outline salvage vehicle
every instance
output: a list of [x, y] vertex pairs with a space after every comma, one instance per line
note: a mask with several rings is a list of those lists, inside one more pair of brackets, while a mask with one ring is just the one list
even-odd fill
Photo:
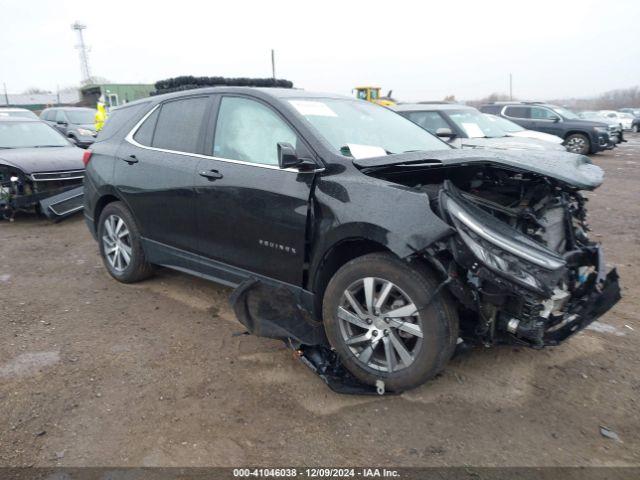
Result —
[[593, 190], [603, 182], [603, 171], [584, 156], [560, 152], [456, 149], [389, 109], [347, 97], [296, 90], [222, 87], [179, 92], [135, 101], [116, 110], [89, 152], [85, 181], [85, 217], [110, 276], [124, 284], [148, 278], [157, 264], [235, 287], [230, 299], [238, 319], [251, 334], [281, 339], [336, 391], [401, 391], [422, 384], [442, 370], [458, 345], [516, 344], [537, 348], [559, 344], [609, 310], [621, 298], [616, 269], [608, 272], [600, 246], [588, 237], [585, 190]]
[[0, 218], [12, 220], [18, 211], [39, 212], [54, 220], [58, 220], [80, 211], [83, 205], [82, 197], [83, 193], [82, 185], [84, 173], [83, 152], [58, 132], [40, 120], [20, 117], [0, 117]]
[[94, 141], [97, 134], [95, 124], [96, 109], [80, 107], [53, 107], [42, 111], [40, 118], [59, 131], [74, 142], [78, 147], [85, 148], [91, 145]]
[[560, 144], [527, 137], [515, 137], [508, 134], [498, 123], [490, 121], [487, 117], [476, 109], [465, 105], [444, 103], [426, 104], [421, 103], [417, 104], [401, 104], [389, 107], [433, 134], [446, 140], [453, 146], [457, 148], [480, 148], [555, 151], [565, 152], [566, 148]]
[[581, 119], [574, 112], [558, 106], [539, 102], [496, 102], [480, 106], [480, 112], [502, 116], [528, 129], [551, 134], [563, 138], [568, 151], [585, 155], [615, 148], [615, 143], [610, 138], [613, 128], [603, 121], [594, 121]]
[[0, 117], [15, 117], [36, 119], [39, 117], [35, 113], [30, 110], [23, 108], [14, 108], [2, 107], [0, 110]]
[[485, 113], [484, 116], [490, 121], [495, 123], [510, 136], [529, 138], [545, 141], [557, 144], [563, 144], [563, 139], [555, 135], [545, 133], [526, 129], [519, 125], [503, 117]]

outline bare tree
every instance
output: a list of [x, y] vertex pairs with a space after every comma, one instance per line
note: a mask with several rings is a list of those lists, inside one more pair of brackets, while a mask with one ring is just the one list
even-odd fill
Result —
[[27, 95], [40, 94], [51, 94], [51, 91], [44, 90], [37, 87], [30, 87], [23, 92], [23, 94]]

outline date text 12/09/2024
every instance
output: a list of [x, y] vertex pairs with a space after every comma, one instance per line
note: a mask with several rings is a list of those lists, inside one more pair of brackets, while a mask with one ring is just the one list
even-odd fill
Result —
[[384, 468], [279, 468], [258, 468], [256, 469], [242, 468], [233, 470], [233, 476], [237, 478], [248, 478], [252, 477], [263, 478], [289, 478], [293, 477], [312, 478], [355, 478], [359, 477], [364, 478], [398, 478], [400, 475], [397, 470]]

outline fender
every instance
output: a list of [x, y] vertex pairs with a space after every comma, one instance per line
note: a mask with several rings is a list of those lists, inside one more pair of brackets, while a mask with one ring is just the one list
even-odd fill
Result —
[[335, 182], [329, 177], [320, 177], [314, 192], [315, 202], [313, 242], [311, 246], [310, 262], [312, 279], [326, 252], [340, 242], [348, 239], [361, 238], [373, 241], [382, 245], [401, 258], [406, 258], [426, 248], [435, 242], [453, 233], [453, 229], [431, 210], [427, 194], [407, 187], [354, 172], [353, 176], [342, 176], [340, 183]]

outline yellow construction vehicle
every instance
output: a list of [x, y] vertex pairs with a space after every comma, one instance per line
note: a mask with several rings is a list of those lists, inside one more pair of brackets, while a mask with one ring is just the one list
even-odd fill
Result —
[[395, 105], [396, 101], [391, 98], [391, 89], [387, 95], [387, 96], [380, 97], [380, 87], [366, 86], [358, 86], [360, 87], [355, 87], [356, 95], [358, 99], [364, 100], [384, 106]]

